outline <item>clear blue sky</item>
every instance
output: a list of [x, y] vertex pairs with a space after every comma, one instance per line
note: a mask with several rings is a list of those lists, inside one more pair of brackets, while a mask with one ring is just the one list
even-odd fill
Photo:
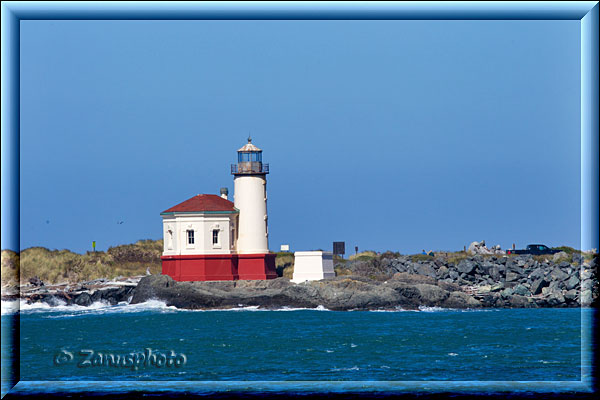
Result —
[[426, 250], [457, 250], [478, 239], [507, 248], [514, 242], [520, 247], [532, 242], [580, 247], [580, 21], [30, 21], [21, 21], [21, 249], [36, 246], [85, 252], [95, 239], [98, 250], [147, 238], [161, 239], [161, 211], [200, 193], [218, 193], [220, 186], [234, 187], [229, 167], [250, 132], [272, 170], [268, 178], [270, 248], [274, 251], [287, 242], [293, 250], [330, 249], [332, 241], [345, 241], [348, 252], [354, 249], [414, 253]]

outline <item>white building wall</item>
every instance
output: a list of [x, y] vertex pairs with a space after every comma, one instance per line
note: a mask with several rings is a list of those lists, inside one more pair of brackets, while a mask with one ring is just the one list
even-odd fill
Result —
[[[231, 254], [235, 252], [235, 242], [231, 243], [231, 230], [236, 228], [236, 214], [179, 214], [163, 216], [163, 230], [164, 246], [163, 255], [189, 255], [212, 254]], [[188, 230], [194, 230], [194, 243], [189, 245], [187, 233]], [[213, 245], [213, 230], [218, 230], [218, 243]]]
[[258, 175], [237, 175], [234, 180], [234, 202], [235, 206], [239, 211], [239, 226], [237, 248], [238, 254], [263, 254], [269, 252], [268, 243], [267, 212], [266, 177]]
[[317, 251], [304, 251], [300, 252], [295, 252], [294, 271], [292, 279], [292, 282], [299, 283], [306, 281], [318, 280], [335, 277], [335, 273], [333, 265], [333, 255], [331, 252]]

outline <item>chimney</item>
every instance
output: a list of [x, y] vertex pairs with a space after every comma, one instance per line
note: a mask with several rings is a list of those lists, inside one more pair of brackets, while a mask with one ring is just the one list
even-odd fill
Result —
[[228, 188], [224, 187], [223, 186], [220, 190], [220, 195], [222, 198], [227, 200], [228, 198]]

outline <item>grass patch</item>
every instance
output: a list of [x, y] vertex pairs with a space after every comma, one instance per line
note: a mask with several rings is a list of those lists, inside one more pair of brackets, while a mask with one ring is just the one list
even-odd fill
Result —
[[11, 250], [1, 250], [1, 280], [2, 286], [11, 286], [18, 285], [19, 281], [19, 254]]
[[293, 253], [285, 252], [278, 252], [275, 260], [276, 270], [278, 277], [284, 277], [292, 279], [294, 268], [294, 263], [295, 259]]
[[334, 265], [334, 271], [336, 276], [352, 275], [352, 271], [349, 269], [344, 267], [343, 265], [337, 264], [338, 265]]
[[551, 262], [553, 258], [553, 255], [549, 255], [546, 254], [542, 255], [534, 255], [533, 258], [536, 261], [540, 263], [549, 262]]
[[376, 252], [370, 251], [363, 251], [365, 252], [361, 252], [354, 255], [349, 256], [349, 260], [351, 261], [358, 260], [366, 261], [371, 260], [377, 257], [378, 256]]
[[112, 247], [105, 252], [88, 252], [84, 254], [74, 253], [68, 250], [51, 250], [41, 247], [34, 247], [23, 250], [20, 255], [20, 283], [26, 283], [32, 278], [36, 276], [46, 283], [78, 282], [102, 278], [107, 278], [111, 279], [120, 276], [127, 276], [144, 275], [149, 267], [151, 273], [158, 274], [162, 271], [161, 258], [163, 247], [162, 240], [141, 240], [136, 243]]
[[418, 255], [413, 255], [411, 256], [411, 260], [412, 262], [425, 261], [430, 261], [434, 260], [434, 256], [432, 256], [424, 254], [416, 254]]
[[575, 253], [580, 254], [582, 253], [581, 250], [578, 250], [568, 246], [561, 246], [559, 247], [554, 247], [551, 249], [559, 250], [564, 252], [571, 256], [571, 255]]
[[389, 251], [383, 252], [385, 253], [380, 254], [380, 258], [383, 259], [387, 258], [390, 259], [397, 258], [403, 255], [399, 252], [394, 252], [387, 250]]

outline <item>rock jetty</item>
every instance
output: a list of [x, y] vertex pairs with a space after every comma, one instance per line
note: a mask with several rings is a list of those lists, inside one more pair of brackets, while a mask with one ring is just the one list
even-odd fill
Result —
[[[464, 255], [459, 257], [446, 255], [426, 256], [403, 256], [391, 252], [351, 261], [339, 260], [335, 267], [338, 276], [331, 279], [294, 284], [286, 277], [262, 281], [177, 282], [165, 275], [152, 275], [110, 280], [103, 279], [71, 285], [61, 284], [47, 286], [36, 280], [20, 287], [21, 298], [29, 302], [41, 301], [53, 305], [62, 304], [87, 306], [98, 301], [114, 304], [121, 302], [139, 303], [154, 299], [164, 301], [167, 305], [187, 309], [211, 309], [256, 306], [263, 308], [314, 308], [321, 306], [331, 310], [414, 309], [421, 307], [463, 308], [508, 308], [571, 307], [595, 307], [598, 298], [597, 257], [585, 259], [578, 253], [571, 254], [561, 253], [548, 257], [489, 255]], [[19, 298], [18, 293], [11, 294], [3, 293], [3, 299]]]
[[320, 306], [333, 310], [360, 310], [431, 307], [456, 308], [509, 307], [513, 308], [562, 307], [594, 306], [597, 298], [596, 259], [584, 263], [580, 255], [568, 256], [564, 252], [549, 260], [538, 261], [532, 256], [477, 256], [466, 257], [457, 262], [441, 257], [418, 257], [404, 256], [347, 262], [343, 266], [348, 275], [337, 276], [332, 279], [295, 284], [284, 278], [262, 281], [206, 282], [177, 282], [165, 275], [155, 275], [142, 278], [134, 292], [131, 303], [138, 303], [153, 299], [163, 300], [168, 305], [180, 308], [195, 309], [225, 308], [247, 306], [258, 306], [263, 308], [302, 307], [314, 308]]

